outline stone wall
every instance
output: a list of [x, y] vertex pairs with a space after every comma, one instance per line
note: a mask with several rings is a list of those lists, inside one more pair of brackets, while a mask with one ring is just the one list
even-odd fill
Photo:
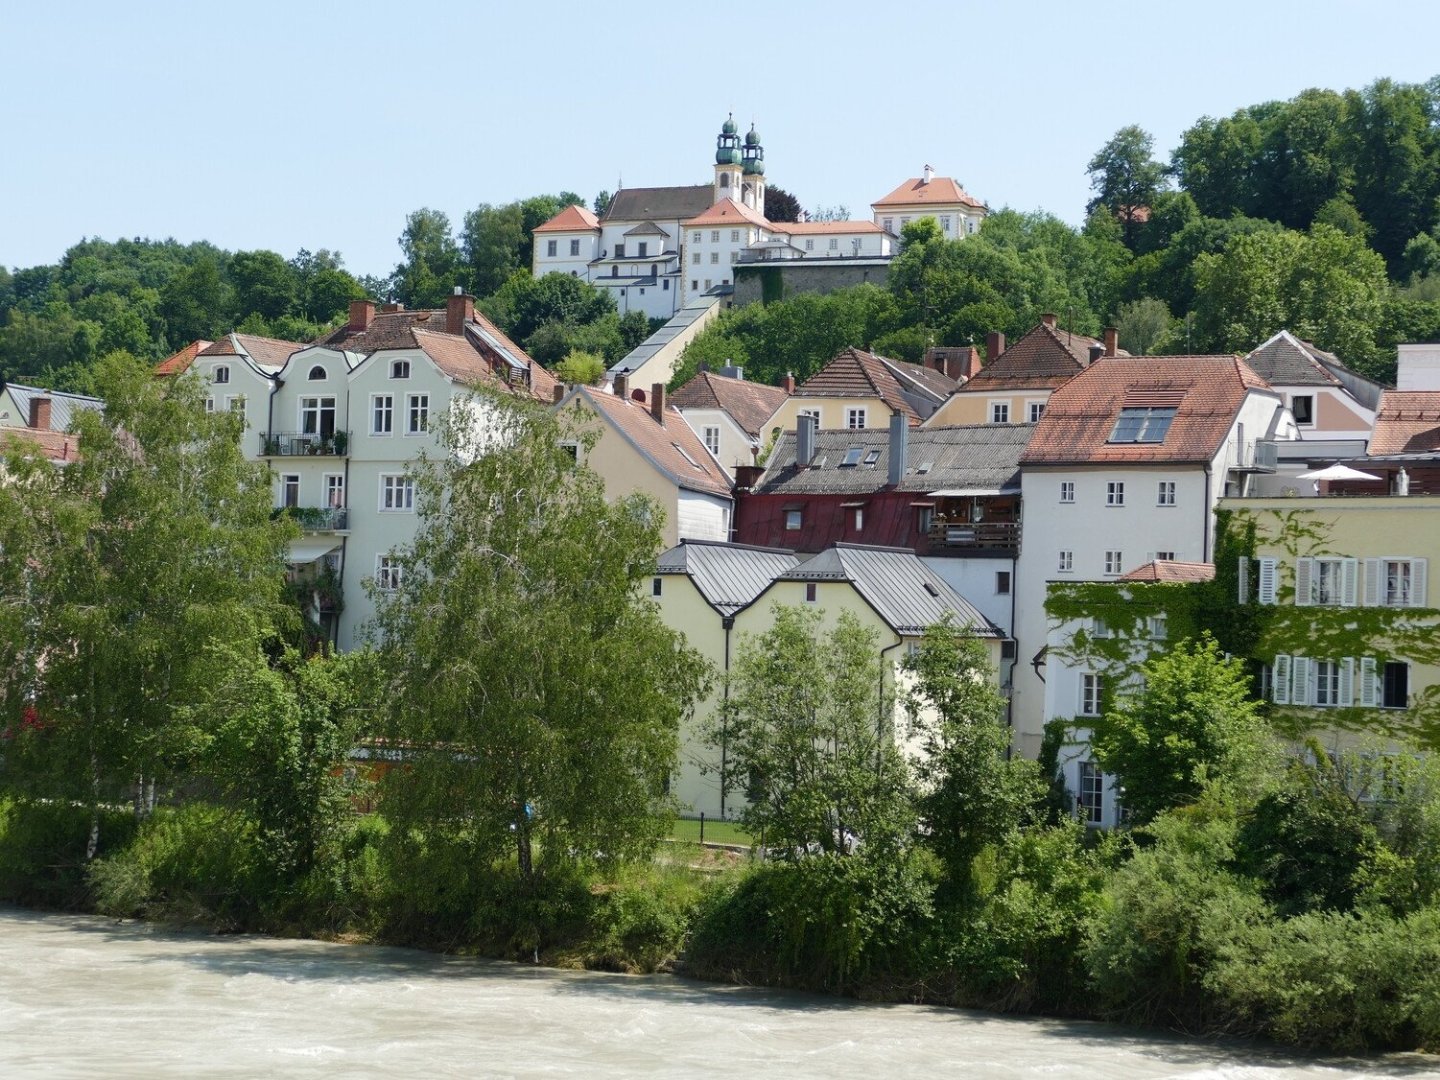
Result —
[[888, 280], [889, 262], [876, 260], [815, 259], [735, 265], [733, 305], [737, 307], [756, 302], [771, 302], [803, 293], [824, 294], [866, 283], [884, 288]]

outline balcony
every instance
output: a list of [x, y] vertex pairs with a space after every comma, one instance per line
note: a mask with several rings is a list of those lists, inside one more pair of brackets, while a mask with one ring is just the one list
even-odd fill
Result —
[[1278, 449], [1275, 440], [1256, 440], [1237, 447], [1236, 461], [1232, 467], [1236, 472], [1275, 473], [1278, 465]]
[[272, 514], [273, 518], [287, 517], [294, 521], [305, 532], [341, 532], [348, 528], [348, 508], [287, 506], [276, 508]]
[[965, 550], [984, 549], [1018, 551], [1020, 526], [1017, 522], [936, 522], [932, 523], [929, 532], [929, 551], [935, 554]]
[[336, 431], [329, 434], [311, 433], [293, 433], [275, 432], [259, 435], [261, 457], [318, 456], [345, 456], [348, 452], [350, 432], [346, 431]]

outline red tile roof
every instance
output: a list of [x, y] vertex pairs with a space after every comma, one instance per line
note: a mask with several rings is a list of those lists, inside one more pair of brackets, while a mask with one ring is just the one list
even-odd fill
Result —
[[210, 347], [213, 343], [207, 340], [197, 339], [170, 356], [156, 366], [154, 374], [158, 376], [168, 376], [182, 373], [189, 368], [198, 353]]
[[246, 355], [259, 367], [277, 371], [283, 367], [291, 354], [305, 348], [306, 344], [251, 335], [229, 334], [201, 351], [197, 355], [209, 357], [213, 356]]
[[761, 214], [727, 197], [717, 202], [701, 213], [683, 222], [683, 227], [700, 226], [732, 226], [744, 221], [767, 229], [772, 228], [771, 223]]
[[771, 223], [770, 227], [773, 232], [796, 235], [883, 233], [883, 229], [873, 221], [849, 220], [845, 221], [809, 222], [793, 222]]
[[581, 387], [574, 393], [585, 398], [604, 421], [621, 432], [646, 457], [681, 488], [727, 497], [731, 495], [732, 487], [722, 468], [707, 450], [698, 436], [676, 409], [667, 405], [664, 423], [656, 422], [647, 404], [630, 398], [620, 398], [603, 390]]
[[1122, 575], [1119, 580], [1126, 581], [1172, 583], [1188, 583], [1212, 581], [1215, 576], [1215, 568], [1213, 564], [1164, 560], [1156, 560], [1145, 564]]
[[12, 428], [0, 427], [0, 449], [12, 436], [18, 441], [28, 442], [36, 446], [50, 461], [62, 463], [73, 461], [78, 456], [79, 436], [71, 434], [28, 428]]
[[[1210, 356], [1114, 357], [1099, 360], [1053, 392], [1022, 459], [1021, 465], [1107, 463], [1198, 463], [1211, 460], [1228, 436], [1241, 404], [1251, 390], [1269, 390], [1269, 386], [1238, 357]], [[1177, 401], [1175, 416], [1162, 443], [1108, 442], [1122, 407], [1162, 406]]]
[[785, 389], [723, 376], [710, 372], [701, 372], [675, 391], [669, 398], [671, 404], [681, 409], [719, 409], [728, 413], [743, 430], [752, 436], [760, 436], [765, 423], [788, 396]]
[[1369, 454], [1376, 455], [1426, 452], [1440, 450], [1440, 391], [1415, 391], [1385, 390], [1381, 397], [1369, 445]]
[[1013, 343], [993, 361], [988, 362], [966, 383], [960, 392], [993, 392], [997, 391], [1055, 389], [1073, 377], [1088, 364], [1090, 346], [1103, 343], [1086, 336], [1059, 329], [1040, 323]]
[[892, 208], [940, 206], [958, 204], [983, 209], [984, 204], [970, 195], [952, 178], [935, 176], [927, 184], [922, 177], [908, 179], [893, 191], [871, 205], [876, 208]]
[[880, 398], [894, 411], [905, 415], [913, 426], [921, 419], [904, 396], [900, 382], [887, 367], [887, 363], [894, 363], [876, 355], [851, 347], [842, 351], [823, 368], [797, 389], [796, 397], [849, 397]]
[[566, 207], [553, 217], [533, 230], [534, 233], [551, 232], [580, 232], [591, 231], [599, 228], [599, 221], [595, 214], [583, 206], [572, 205]]

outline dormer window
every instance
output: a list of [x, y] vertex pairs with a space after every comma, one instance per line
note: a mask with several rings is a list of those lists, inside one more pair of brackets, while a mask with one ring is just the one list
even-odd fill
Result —
[[1112, 443], [1163, 443], [1176, 413], [1175, 407], [1128, 407], [1122, 408], [1108, 441]]
[[213, 381], [216, 384], [227, 384], [230, 380], [230, 369], [228, 365], [220, 365], [214, 368]]
[[410, 376], [410, 360], [395, 360], [391, 362], [390, 371], [390, 379], [408, 379]]
[[309, 381], [323, 381], [328, 377], [324, 366], [316, 365], [309, 370], [307, 377]]

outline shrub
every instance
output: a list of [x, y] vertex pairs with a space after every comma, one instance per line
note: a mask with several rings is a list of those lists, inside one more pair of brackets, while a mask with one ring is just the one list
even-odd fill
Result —
[[671, 964], [683, 951], [694, 913], [703, 894], [703, 884], [696, 874], [683, 868], [665, 868], [653, 865], [637, 865], [625, 868], [614, 882], [591, 886], [595, 897], [581, 958], [585, 967], [636, 973], [657, 971]]
[[[80, 909], [88, 906], [90, 892], [86, 875], [86, 851], [91, 825], [90, 809], [57, 801], [0, 798], [0, 900], [43, 908]], [[102, 811], [100, 833], [106, 850], [121, 848], [135, 832], [134, 816], [124, 811]]]

